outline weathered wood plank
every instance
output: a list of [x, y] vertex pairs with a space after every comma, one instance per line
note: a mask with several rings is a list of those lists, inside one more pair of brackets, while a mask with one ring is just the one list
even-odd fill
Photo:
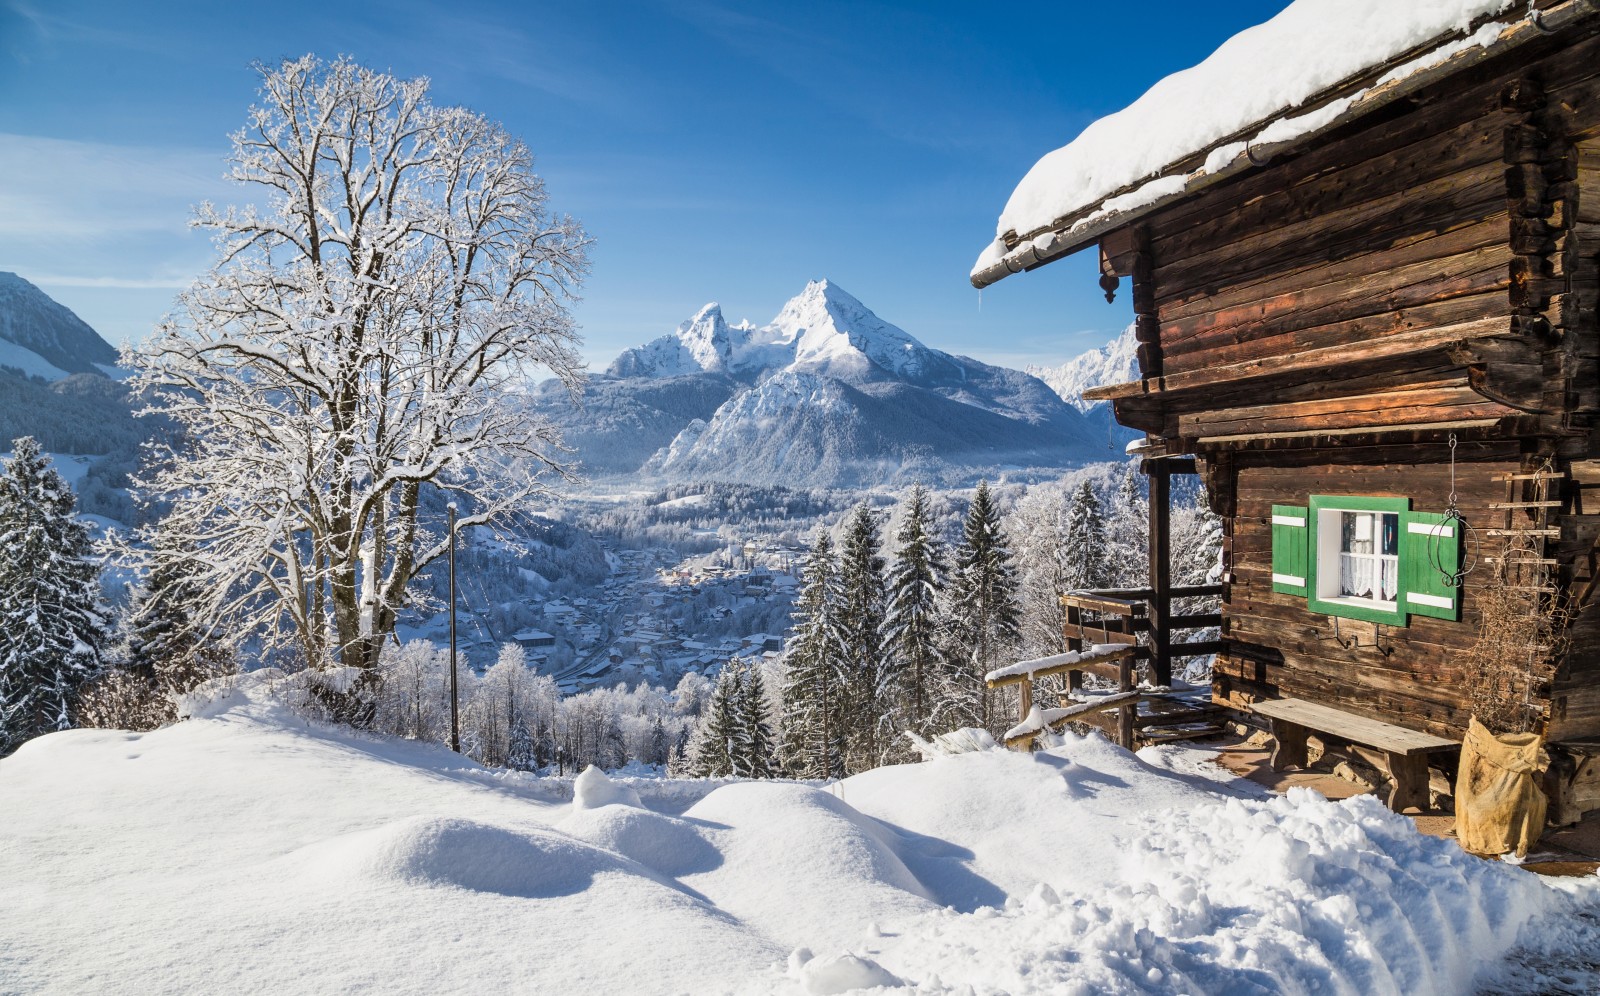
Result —
[[1397, 754], [1429, 753], [1459, 748], [1460, 742], [1409, 729], [1306, 700], [1288, 698], [1255, 703], [1252, 709], [1256, 714], [1279, 719]]

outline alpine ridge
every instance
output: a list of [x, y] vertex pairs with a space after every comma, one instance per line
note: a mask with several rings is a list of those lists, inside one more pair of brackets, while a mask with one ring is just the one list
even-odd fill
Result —
[[1037, 377], [933, 349], [882, 318], [838, 285], [824, 279], [812, 281], [765, 325], [728, 324], [717, 304], [707, 304], [674, 331], [619, 355], [602, 374], [587, 378], [581, 406], [566, 405], [563, 392], [549, 383], [538, 392], [537, 404], [559, 423], [590, 475], [635, 475], [658, 480], [715, 480], [817, 487], [967, 480], [1009, 471], [1056, 469], [1120, 457], [1121, 445], [1102, 410], [1079, 411]]

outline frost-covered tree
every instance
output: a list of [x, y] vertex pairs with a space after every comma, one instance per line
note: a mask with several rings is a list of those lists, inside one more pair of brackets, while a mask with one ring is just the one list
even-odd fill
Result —
[[501, 521], [543, 490], [544, 471], [558, 470], [555, 429], [516, 401], [516, 392], [540, 369], [575, 385], [581, 365], [568, 306], [586, 266], [587, 237], [574, 221], [552, 214], [528, 149], [493, 122], [462, 108], [434, 106], [425, 79], [402, 80], [341, 60], [328, 63], [309, 56], [261, 69], [260, 100], [233, 139], [231, 178], [258, 196], [257, 205], [223, 210], [202, 204], [193, 223], [215, 233], [219, 254], [214, 268], [181, 296], [174, 315], [126, 357], [150, 406], [181, 426], [184, 447], [143, 472], [142, 493], [165, 502], [203, 567], [195, 581], [205, 597], [193, 612], [234, 632], [257, 632], [270, 644], [293, 643], [308, 663], [374, 667], [415, 578], [447, 548], [439, 490], [459, 500], [462, 528]]
[[882, 636], [886, 614], [886, 581], [878, 525], [869, 504], [858, 504], [848, 520], [841, 550], [839, 579], [841, 592], [839, 620], [844, 647], [845, 685], [843, 707], [846, 725], [843, 732], [848, 748], [847, 769], [854, 771], [866, 770], [879, 764], [879, 724], [890, 713], [892, 672], [886, 665]]
[[105, 628], [97, 607], [98, 568], [91, 558], [91, 541], [86, 527], [75, 515], [76, 500], [69, 485], [50, 467], [49, 458], [31, 436], [13, 442], [13, 457], [0, 468], [0, 756], [10, 752], [26, 739], [70, 726], [73, 704], [81, 687], [98, 673]]
[[509, 641], [501, 647], [495, 664], [474, 685], [462, 717], [463, 737], [474, 745], [472, 756], [483, 764], [498, 766], [523, 766], [512, 764], [513, 754], [519, 750], [534, 754], [533, 725], [537, 723], [540, 699], [545, 692], [540, 685], [554, 682], [549, 676], [539, 675], [527, 666], [525, 649], [519, 644]]
[[986, 481], [981, 481], [971, 503], [955, 558], [954, 579], [949, 589], [947, 612], [952, 621], [945, 658], [945, 692], [938, 715], [942, 725], [989, 727], [995, 718], [984, 679], [1016, 645], [1020, 636], [1015, 574], [997, 506]]
[[843, 777], [846, 745], [843, 711], [846, 651], [840, 623], [842, 595], [832, 540], [825, 531], [819, 531], [804, 568], [802, 590], [796, 606], [797, 633], [786, 654], [782, 731], [785, 768], [794, 776], [812, 778]]
[[889, 577], [888, 609], [883, 630], [895, 697], [906, 728], [926, 737], [938, 671], [939, 649], [939, 602], [945, 579], [944, 553], [930, 519], [927, 491], [919, 484], [912, 489], [896, 537], [897, 551]]

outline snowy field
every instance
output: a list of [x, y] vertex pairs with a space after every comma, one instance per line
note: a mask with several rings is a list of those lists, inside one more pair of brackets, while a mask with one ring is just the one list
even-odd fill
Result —
[[1220, 772], [1192, 748], [1162, 748], [1131, 756], [1098, 739], [1072, 740], [1034, 757], [992, 750], [870, 772], [824, 788], [792, 783], [550, 779], [485, 770], [440, 748], [321, 729], [274, 705], [265, 681], [251, 679], [191, 720], [148, 735], [73, 730], [29, 742], [0, 769], [0, 993], [384, 992], [694, 993], [1425, 993], [1594, 991], [1579, 954], [1599, 942], [1600, 881], [1543, 879], [1513, 867], [1467, 857], [1452, 842], [1423, 837], [1368, 796], [1336, 804], [1302, 791], [1277, 799]]

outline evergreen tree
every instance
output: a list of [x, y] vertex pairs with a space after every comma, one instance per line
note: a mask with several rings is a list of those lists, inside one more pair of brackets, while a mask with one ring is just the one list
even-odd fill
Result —
[[658, 714], [652, 725], [646, 763], [665, 767], [669, 759], [669, 748], [664, 720]]
[[769, 778], [773, 776], [773, 733], [767, 715], [765, 683], [758, 663], [753, 663], [748, 669], [741, 689], [740, 714], [742, 756], [738, 765], [740, 774], [755, 778]]
[[955, 579], [950, 588], [951, 641], [945, 656], [945, 696], [941, 703], [944, 722], [988, 728], [998, 722], [984, 681], [986, 673], [1002, 663], [1001, 656], [1015, 646], [1019, 638], [1020, 615], [1016, 599], [1016, 579], [998, 511], [986, 481], [981, 481], [971, 504], [956, 557]]
[[864, 771], [879, 764], [878, 726], [889, 712], [891, 671], [885, 664], [882, 641], [886, 609], [886, 581], [878, 527], [870, 506], [864, 501], [856, 507], [848, 523], [841, 552], [840, 585], [842, 596], [840, 627], [844, 643], [846, 684], [844, 692], [845, 735], [848, 747], [848, 770]]
[[701, 721], [693, 771], [695, 777], [724, 777], [737, 774], [736, 761], [741, 755], [742, 729], [740, 711], [742, 692], [741, 668], [732, 660], [722, 667], [708, 708]]
[[507, 767], [517, 770], [529, 771], [534, 770], [539, 766], [538, 753], [538, 743], [535, 733], [529, 729], [527, 723], [520, 720], [512, 727], [506, 763]]
[[690, 726], [686, 724], [680, 728], [680, 732], [674, 744], [668, 763], [668, 774], [674, 777], [694, 776], [694, 765], [690, 756], [691, 743], [692, 739]]
[[786, 656], [786, 671], [783, 693], [784, 766], [796, 777], [819, 778], [843, 777], [844, 769], [843, 691], [846, 655], [840, 622], [842, 595], [832, 541], [826, 532], [820, 530], [803, 571], [803, 587], [796, 605], [797, 634]]
[[1085, 479], [1074, 493], [1068, 509], [1064, 543], [1064, 591], [1105, 587], [1111, 583], [1106, 545], [1106, 528], [1100, 500], [1092, 484]]
[[99, 672], [104, 629], [96, 607], [97, 568], [90, 559], [91, 543], [87, 528], [75, 515], [75, 497], [33, 438], [25, 436], [14, 441], [14, 454], [0, 473], [0, 755], [8, 753], [28, 738], [68, 727], [78, 690]]
[[884, 635], [896, 702], [908, 729], [924, 736], [928, 735], [934, 685], [938, 667], [938, 605], [944, 582], [944, 555], [936, 535], [930, 531], [928, 495], [919, 483], [910, 494], [906, 514], [896, 535], [898, 547], [889, 582], [888, 609], [885, 620]]

